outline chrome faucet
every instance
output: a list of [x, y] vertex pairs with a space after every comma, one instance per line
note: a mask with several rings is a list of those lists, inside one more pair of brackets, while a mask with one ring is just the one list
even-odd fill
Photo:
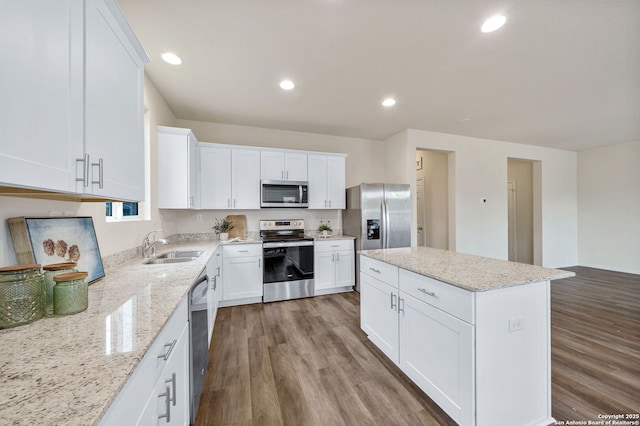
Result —
[[150, 232], [144, 236], [142, 244], [143, 258], [148, 258], [150, 252], [152, 257], [156, 255], [156, 249], [157, 245], [161, 244], [165, 245], [169, 244], [168, 240], [160, 238], [151, 242], [150, 237], [157, 232], [162, 230], [155, 230]]

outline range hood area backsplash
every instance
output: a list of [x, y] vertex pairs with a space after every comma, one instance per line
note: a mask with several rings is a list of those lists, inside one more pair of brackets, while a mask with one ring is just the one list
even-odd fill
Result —
[[260, 220], [265, 220], [280, 219], [284, 220], [291, 219], [305, 219], [306, 231], [316, 231], [321, 221], [325, 223], [329, 220], [334, 234], [341, 233], [341, 210], [320, 210], [298, 209], [287, 208], [289, 209], [234, 210], [204, 210], [200, 211], [196, 210], [173, 210], [169, 211], [165, 210], [161, 211], [164, 216], [171, 215], [175, 221], [177, 234], [189, 234], [212, 233], [212, 228], [216, 218], [223, 218], [229, 215], [244, 214], [247, 219], [247, 230], [249, 235], [256, 237], [259, 231], [258, 224]]

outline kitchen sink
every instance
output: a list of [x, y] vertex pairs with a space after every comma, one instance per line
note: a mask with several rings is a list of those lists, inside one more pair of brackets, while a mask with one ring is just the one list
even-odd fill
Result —
[[198, 250], [185, 250], [183, 251], [173, 251], [159, 255], [143, 262], [143, 264], [165, 264], [180, 263], [189, 262], [194, 260], [198, 258], [204, 251]]
[[192, 258], [196, 258], [200, 256], [203, 252], [202, 250], [186, 250], [182, 251], [173, 251], [165, 253], [161, 255], [156, 256], [155, 259], [169, 259]]
[[152, 258], [142, 263], [145, 264], [164, 264], [181, 263], [188, 262], [192, 261], [196, 259], [196, 257], [183, 257], [179, 258]]

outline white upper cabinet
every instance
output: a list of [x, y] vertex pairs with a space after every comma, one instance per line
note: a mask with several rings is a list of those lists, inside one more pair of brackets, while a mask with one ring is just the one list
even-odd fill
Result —
[[130, 200], [144, 200], [143, 67], [148, 60], [114, 0], [57, 1], [31, 0], [7, 2], [0, 16], [0, 54], [9, 59], [0, 69], [0, 123], [4, 136], [0, 144], [0, 185], [14, 186], [58, 192], [75, 193], [91, 197]]
[[188, 129], [158, 126], [158, 208], [193, 209], [200, 209], [200, 189], [199, 185], [200, 179], [200, 169], [199, 146], [194, 134]]
[[202, 143], [200, 145], [201, 153], [201, 209], [260, 209], [260, 151], [251, 149], [235, 149], [214, 144]]
[[345, 198], [345, 156], [333, 155], [309, 155], [308, 158], [308, 196], [310, 209], [343, 209], [346, 207]]
[[36, 1], [17, 1], [3, 2], [0, 18], [0, 55], [4, 59], [0, 71], [0, 127], [4, 136], [0, 139], [0, 185], [6, 185], [75, 193], [76, 181], [76, 158], [83, 158], [82, 110], [82, 54], [83, 10], [82, 3], [70, 0], [53, 2], [46, 0]]
[[263, 150], [261, 153], [261, 179], [268, 180], [307, 181], [308, 176], [307, 169], [307, 155], [303, 153], [272, 151], [267, 151]]
[[89, 173], [90, 183], [83, 192], [101, 197], [128, 200], [144, 200], [144, 107], [143, 98], [144, 88], [143, 63], [123, 29], [128, 27], [113, 4], [99, 0], [86, 0], [85, 43], [85, 154], [89, 155]]

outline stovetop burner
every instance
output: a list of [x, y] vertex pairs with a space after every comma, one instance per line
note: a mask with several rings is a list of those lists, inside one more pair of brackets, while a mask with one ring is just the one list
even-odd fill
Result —
[[260, 236], [263, 241], [274, 242], [303, 241], [309, 241], [314, 239], [304, 235], [304, 220], [300, 219], [294, 220], [260, 220]]

